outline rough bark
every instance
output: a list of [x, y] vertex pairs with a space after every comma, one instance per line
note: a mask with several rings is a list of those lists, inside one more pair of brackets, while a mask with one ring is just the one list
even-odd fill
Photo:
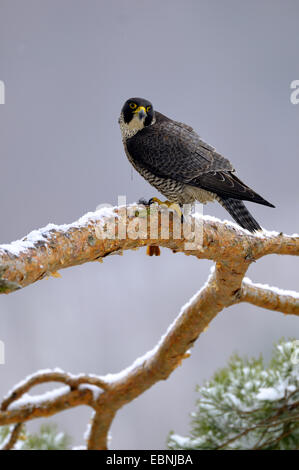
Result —
[[[199, 258], [214, 260], [215, 266], [206, 283], [182, 309], [178, 316], [157, 345], [125, 370], [117, 374], [101, 377], [87, 375], [73, 376], [60, 371], [50, 371], [33, 375], [14, 388], [13, 392], [3, 400], [0, 413], [0, 425], [15, 424], [5, 448], [12, 448], [20, 429], [17, 425], [34, 418], [49, 416], [74, 406], [89, 405], [94, 411], [87, 444], [87, 449], [106, 449], [109, 429], [116, 413], [123, 406], [133, 400], [160, 380], [164, 380], [190, 355], [189, 351], [200, 334], [205, 330], [212, 319], [223, 309], [240, 302], [249, 302], [257, 306], [289, 314], [299, 315], [299, 293], [283, 291], [253, 283], [244, 277], [251, 263], [266, 255], [273, 254], [299, 255], [299, 235], [290, 236], [266, 231], [253, 235], [235, 225], [208, 218], [191, 217], [188, 224], [199, 224], [202, 229], [202, 241], [195, 248], [187, 250], [186, 245], [190, 240], [185, 235], [177, 239], [177, 227], [182, 224], [176, 215], [170, 214], [167, 239], [161, 228], [161, 221], [168, 211], [160, 209], [154, 214], [143, 206], [133, 205], [128, 208], [119, 207], [88, 214], [73, 224], [61, 226], [50, 226], [30, 234], [19, 242], [0, 246], [0, 291], [5, 294], [24, 287], [50, 275], [58, 276], [58, 270], [92, 261], [101, 261], [111, 254], [122, 254], [123, 250], [136, 249], [146, 246], [159, 246]], [[46, 395], [37, 403], [28, 396], [24, 402], [23, 396], [34, 386], [46, 382], [59, 382], [66, 386], [61, 393], [50, 398]], [[115, 239], [106, 238], [107, 230], [115, 220]], [[158, 231], [153, 236], [149, 222], [154, 220]], [[138, 236], [133, 235], [138, 227]]]

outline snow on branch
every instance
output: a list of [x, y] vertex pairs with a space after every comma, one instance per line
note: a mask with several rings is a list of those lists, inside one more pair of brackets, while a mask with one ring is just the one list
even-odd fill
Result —
[[88, 213], [72, 224], [56, 225], [50, 224], [43, 228], [32, 232], [22, 239], [8, 244], [0, 245], [0, 293], [9, 293], [33, 283], [50, 275], [59, 276], [58, 270], [92, 261], [101, 261], [111, 254], [122, 254], [124, 250], [135, 249], [150, 245], [165, 247], [175, 252], [181, 252], [204, 259], [209, 259], [219, 262], [227, 262], [236, 258], [245, 258], [249, 263], [267, 254], [282, 254], [299, 255], [299, 235], [288, 236], [281, 233], [264, 231], [254, 235], [232, 223], [224, 222], [208, 216], [200, 217], [196, 214], [190, 217], [182, 224], [178, 216], [163, 208], [148, 208], [142, 205], [133, 204], [126, 207], [103, 208], [95, 212]]
[[[0, 292], [8, 293], [31, 284], [50, 275], [59, 276], [58, 270], [92, 261], [103, 261], [107, 256], [146, 246], [160, 246], [202, 259], [215, 260], [215, 265], [206, 283], [186, 304], [154, 348], [121, 372], [101, 377], [83, 374], [74, 376], [58, 369], [41, 371], [27, 378], [19, 384], [4, 398], [0, 410], [0, 425], [14, 425], [5, 445], [5, 449], [12, 448], [16, 441], [23, 423], [32, 419], [49, 416], [75, 406], [88, 405], [93, 409], [92, 422], [87, 434], [87, 449], [106, 449], [108, 445], [108, 433], [115, 415], [120, 408], [136, 398], [160, 380], [165, 380], [190, 354], [190, 350], [199, 335], [203, 333], [216, 315], [225, 308], [237, 303], [246, 301], [265, 308], [298, 315], [298, 294], [286, 292], [252, 283], [244, 277], [251, 263], [268, 254], [280, 254], [299, 255], [299, 236], [263, 231], [257, 234], [252, 234], [232, 223], [223, 222], [211, 217], [201, 217], [195, 214], [183, 221], [176, 214], [161, 208], [154, 209], [140, 205], [109, 208], [88, 214], [72, 224], [58, 226], [51, 224], [42, 229], [34, 231], [20, 241], [0, 246]], [[64, 386], [39, 396], [29, 395], [29, 390], [37, 384], [55, 382]]]
[[18, 440], [19, 437], [22, 431], [23, 425], [22, 421], [14, 425], [10, 433], [9, 432], [6, 438], [2, 443], [0, 447], [0, 450], [9, 450], [13, 449]]
[[287, 314], [299, 315], [299, 293], [294, 291], [280, 289], [276, 287], [272, 287], [266, 284], [253, 283], [249, 278], [245, 277], [243, 280], [240, 301], [247, 302], [260, 307], [275, 311], [281, 312]]

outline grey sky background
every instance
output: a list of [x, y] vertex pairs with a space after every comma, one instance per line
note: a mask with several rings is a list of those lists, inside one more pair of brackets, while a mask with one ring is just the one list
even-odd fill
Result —
[[[299, 5], [297, 0], [210, 1], [78, 0], [0, 0], [0, 79], [6, 84], [6, 104], [0, 106], [0, 144], [1, 166], [0, 202], [1, 217], [0, 242], [7, 243], [51, 222], [58, 224], [72, 222], [101, 203], [117, 204], [117, 195], [126, 195], [128, 202], [159, 195], [136, 172], [132, 172], [124, 153], [117, 121], [122, 103], [131, 96], [142, 96], [152, 101], [155, 108], [172, 118], [190, 124], [208, 142], [232, 161], [242, 179], [277, 207], [272, 209], [248, 203], [248, 207], [264, 228], [290, 233], [298, 232], [299, 107], [290, 103], [290, 83], [299, 77], [298, 53], [299, 49], [298, 25]], [[145, 249], [106, 259], [103, 264], [93, 263], [62, 271], [62, 278], [43, 281], [0, 299], [0, 338], [6, 344], [6, 364], [0, 366], [0, 396], [27, 375], [44, 368], [60, 367], [66, 371], [104, 374], [119, 371], [155, 345], [184, 304], [205, 282], [211, 263], [163, 250], [160, 258], [145, 257]], [[160, 383], [119, 412], [112, 427], [111, 449], [164, 448], [168, 431], [186, 432], [195, 398], [195, 385], [209, 378], [236, 351], [243, 355], [257, 355], [262, 352], [269, 359], [273, 342], [283, 337], [299, 337], [298, 319], [242, 304], [221, 313], [197, 342], [190, 358], [164, 383]], [[252, 280], [298, 291], [298, 261], [289, 257], [270, 256], [253, 265], [247, 273]], [[83, 434], [90, 415], [89, 409], [75, 409], [50, 419], [73, 436], [73, 444], [83, 444]], [[228, 215], [220, 206], [209, 204], [204, 212], [228, 220]], [[28, 426], [35, 430], [40, 421]]]

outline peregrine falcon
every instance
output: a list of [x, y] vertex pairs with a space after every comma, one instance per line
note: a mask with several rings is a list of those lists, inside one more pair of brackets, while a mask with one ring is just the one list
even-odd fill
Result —
[[124, 146], [127, 157], [135, 169], [152, 185], [167, 198], [169, 202], [181, 205], [194, 203], [196, 201], [203, 203], [216, 200], [225, 208], [240, 226], [252, 232], [261, 230], [260, 226], [247, 209], [242, 201], [245, 200], [271, 207], [276, 207], [264, 199], [241, 181], [236, 175], [232, 164], [212, 147], [204, 142], [190, 126], [173, 120], [154, 110], [151, 102], [142, 98], [130, 98], [125, 103], [121, 111], [119, 122]]

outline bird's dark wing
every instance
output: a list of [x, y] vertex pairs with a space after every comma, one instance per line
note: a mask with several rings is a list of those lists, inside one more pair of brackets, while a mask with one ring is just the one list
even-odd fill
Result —
[[206, 173], [196, 178], [189, 182], [190, 185], [202, 188], [214, 193], [224, 199], [230, 198], [250, 201], [271, 207], [275, 207], [246, 185], [232, 172], [226, 172], [222, 171], [216, 172], [212, 172]]
[[231, 163], [215, 151], [214, 148], [202, 141], [192, 128], [184, 124], [173, 121], [156, 111], [156, 123], [150, 126], [146, 127], [131, 138], [127, 139], [126, 143], [128, 152], [136, 164], [142, 166], [150, 171], [157, 176], [171, 178], [177, 181], [187, 183], [206, 172], [222, 170], [233, 170]]
[[131, 157], [136, 164], [145, 168], [158, 177], [171, 178], [176, 181], [207, 190], [223, 198], [232, 198], [242, 200], [247, 200], [272, 207], [275, 207], [256, 193], [235, 176], [234, 169], [229, 160], [216, 152], [214, 148], [202, 141], [192, 128], [182, 123], [173, 121], [160, 113], [156, 112], [156, 123], [143, 129], [126, 141], [127, 149]]

